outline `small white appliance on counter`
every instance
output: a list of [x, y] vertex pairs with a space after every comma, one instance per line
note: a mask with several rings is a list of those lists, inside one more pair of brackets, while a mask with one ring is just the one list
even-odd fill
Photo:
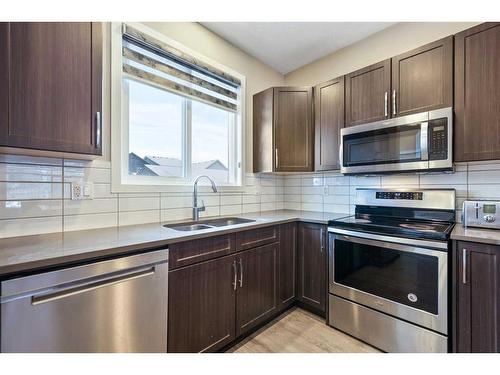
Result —
[[464, 227], [474, 227], [496, 229], [500, 229], [500, 201], [477, 201], [467, 200], [463, 202], [462, 217], [462, 222]]

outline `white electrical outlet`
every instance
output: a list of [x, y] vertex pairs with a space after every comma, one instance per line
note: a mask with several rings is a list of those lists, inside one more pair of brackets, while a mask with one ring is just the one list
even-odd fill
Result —
[[80, 200], [93, 199], [93, 183], [89, 182], [87, 182], [83, 184], [76, 182], [72, 182], [71, 185], [71, 199], [74, 200]]

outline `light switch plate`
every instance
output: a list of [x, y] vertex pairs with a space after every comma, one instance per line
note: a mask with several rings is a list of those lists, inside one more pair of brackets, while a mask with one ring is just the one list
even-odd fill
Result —
[[83, 184], [76, 182], [72, 182], [71, 185], [71, 199], [74, 200], [84, 200], [93, 199], [93, 183], [89, 182], [83, 183]]

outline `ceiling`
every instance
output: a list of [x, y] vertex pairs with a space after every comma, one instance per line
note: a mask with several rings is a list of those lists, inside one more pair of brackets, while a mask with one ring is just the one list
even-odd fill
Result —
[[237, 47], [267, 64], [281, 73], [285, 74], [377, 32], [394, 24], [389, 22], [202, 22], [202, 25]]

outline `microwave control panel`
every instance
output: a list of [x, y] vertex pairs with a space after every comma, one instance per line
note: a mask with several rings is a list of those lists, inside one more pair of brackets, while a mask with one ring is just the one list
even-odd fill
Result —
[[500, 202], [496, 201], [463, 201], [462, 220], [464, 226], [478, 227], [500, 229]]
[[437, 119], [429, 122], [428, 129], [428, 150], [429, 160], [446, 160], [448, 157], [448, 128], [446, 119]]

